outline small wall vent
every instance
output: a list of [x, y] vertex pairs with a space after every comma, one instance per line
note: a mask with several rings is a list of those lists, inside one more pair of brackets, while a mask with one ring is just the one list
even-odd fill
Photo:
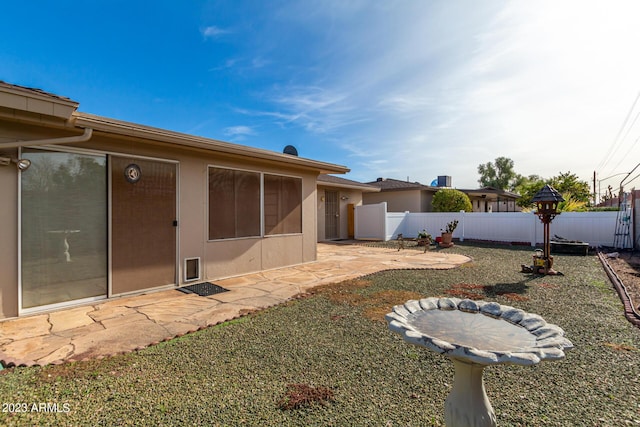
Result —
[[200, 280], [200, 257], [195, 257], [193, 258], [184, 258], [184, 267], [183, 269], [184, 273], [184, 281], [187, 282], [198, 280]]

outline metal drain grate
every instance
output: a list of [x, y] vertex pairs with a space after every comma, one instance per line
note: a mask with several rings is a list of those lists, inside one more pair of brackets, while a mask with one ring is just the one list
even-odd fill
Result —
[[229, 290], [216, 285], [209, 282], [205, 282], [196, 284], [177, 288], [180, 291], [186, 293], [194, 293], [200, 296], [208, 296], [228, 291]]

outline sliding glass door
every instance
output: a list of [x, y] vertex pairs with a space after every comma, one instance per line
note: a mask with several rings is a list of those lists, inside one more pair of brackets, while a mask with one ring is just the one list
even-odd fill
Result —
[[107, 156], [71, 153], [32, 149], [23, 149], [22, 157], [31, 160], [31, 167], [21, 173], [21, 308], [25, 309], [106, 295], [108, 286], [107, 273]]

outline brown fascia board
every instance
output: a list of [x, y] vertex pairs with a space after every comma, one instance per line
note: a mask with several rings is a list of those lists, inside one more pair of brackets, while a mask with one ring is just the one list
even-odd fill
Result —
[[0, 106], [10, 109], [41, 115], [54, 117], [65, 120], [69, 119], [77, 108], [79, 103], [68, 98], [63, 97], [37, 89], [29, 88], [0, 81]]
[[412, 191], [419, 190], [435, 192], [441, 188], [439, 187], [433, 187], [422, 184], [418, 182], [409, 182], [395, 179], [391, 178], [387, 178], [381, 181], [374, 181], [365, 184], [370, 185], [381, 189], [382, 192], [397, 191]]
[[415, 185], [409, 185], [402, 187], [397, 187], [381, 188], [382, 193], [383, 192], [407, 191], [427, 191], [436, 192], [441, 188], [427, 186], [420, 184]]
[[351, 180], [346, 178], [335, 176], [328, 174], [320, 174], [317, 178], [318, 184], [328, 186], [328, 187], [356, 189], [367, 192], [378, 192], [381, 190], [379, 188], [368, 184], [357, 181]]
[[515, 199], [521, 197], [520, 195], [506, 191], [494, 188], [488, 187], [487, 188], [473, 189], [460, 189], [459, 191], [463, 192], [466, 194], [476, 196], [481, 196], [484, 194], [493, 194], [499, 196], [503, 196], [510, 197]]
[[126, 137], [143, 139], [181, 146], [228, 154], [230, 155], [278, 162], [293, 166], [301, 167], [315, 170], [321, 173], [346, 173], [351, 170], [345, 166], [303, 158], [275, 152], [221, 141], [147, 126], [137, 124], [80, 112], [75, 112], [74, 117], [75, 126], [86, 127], [109, 134], [114, 134]]
[[359, 190], [363, 192], [380, 192], [380, 188], [371, 186], [367, 184], [360, 184], [356, 182], [351, 183], [326, 181], [318, 179], [316, 184], [319, 186], [335, 188], [343, 188]]

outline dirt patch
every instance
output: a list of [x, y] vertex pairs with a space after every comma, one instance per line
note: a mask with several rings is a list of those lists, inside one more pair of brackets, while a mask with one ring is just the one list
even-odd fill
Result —
[[390, 312], [390, 308], [396, 305], [403, 304], [409, 300], [420, 300], [424, 296], [416, 292], [406, 291], [389, 290], [376, 293], [366, 300], [363, 305], [365, 306], [364, 315], [368, 319], [376, 321], [385, 321], [384, 316]]
[[461, 283], [451, 285], [450, 288], [445, 291], [449, 296], [466, 299], [476, 300], [480, 300], [495, 296], [502, 296], [511, 301], [527, 301], [529, 298], [511, 290], [514, 289], [496, 289], [500, 285], [492, 286], [475, 284]]
[[[417, 292], [406, 291], [388, 290], [367, 295], [357, 292], [370, 286], [372, 282], [365, 279], [353, 279], [334, 284], [321, 285], [312, 289], [311, 293], [325, 295], [333, 304], [346, 304], [353, 307], [360, 307], [364, 309], [363, 314], [366, 318], [376, 321], [385, 321], [384, 317], [394, 305], [402, 304], [409, 300], [418, 300], [425, 297]], [[331, 320], [336, 320], [340, 318], [334, 316]]]
[[284, 410], [290, 410], [313, 405], [314, 404], [326, 404], [329, 402], [334, 400], [334, 394], [332, 390], [323, 386], [316, 387], [305, 384], [288, 384], [286, 394], [278, 403], [279, 407]]
[[604, 345], [618, 351], [624, 351], [637, 352], [640, 351], [636, 348], [632, 346], [627, 344], [609, 343], [605, 343]]
[[608, 263], [618, 276], [624, 285], [631, 300], [632, 306], [638, 311], [640, 311], [640, 254], [636, 253], [620, 253], [619, 257], [615, 258], [607, 258]]

